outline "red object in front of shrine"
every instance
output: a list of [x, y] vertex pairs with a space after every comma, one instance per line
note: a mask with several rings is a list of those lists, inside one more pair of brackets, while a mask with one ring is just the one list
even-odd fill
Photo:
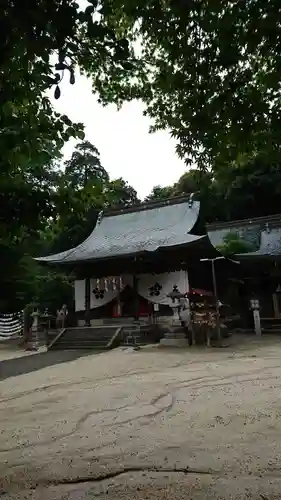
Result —
[[139, 308], [138, 313], [139, 316], [148, 316], [150, 313], [150, 304], [147, 303], [149, 302], [142, 300], [140, 300]]
[[[141, 317], [145, 317], [149, 316], [152, 312], [152, 305], [148, 303], [145, 299], [139, 298], [139, 303], [138, 316]], [[122, 311], [122, 307], [118, 302], [114, 302], [113, 304], [112, 311], [112, 317], [115, 318], [121, 317], [123, 316]], [[133, 311], [132, 314], [133, 316]]]
[[191, 288], [188, 293], [188, 297], [196, 295], [203, 296], [209, 296], [209, 297], [213, 296], [213, 294], [212, 292], [201, 289]]

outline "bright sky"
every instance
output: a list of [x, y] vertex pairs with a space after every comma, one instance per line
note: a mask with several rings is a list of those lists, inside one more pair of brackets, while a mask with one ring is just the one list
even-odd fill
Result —
[[[174, 183], [184, 173], [186, 166], [177, 156], [175, 152], [175, 143], [170, 137], [168, 131], [162, 131], [149, 135], [150, 120], [142, 115], [142, 104], [138, 102], [126, 103], [119, 112], [113, 104], [105, 108], [98, 104], [97, 99], [91, 92], [91, 81], [76, 73], [76, 85], [70, 85], [67, 75], [60, 86], [62, 95], [59, 100], [53, 100], [55, 108], [60, 112], [69, 116], [72, 121], [81, 122], [85, 125], [86, 138], [97, 147], [101, 155], [102, 164], [112, 178], [122, 177], [137, 190], [138, 194], [141, 198], [145, 197], [155, 185], [168, 185]], [[65, 154], [67, 159], [71, 154], [76, 143], [70, 141], [65, 147]]]

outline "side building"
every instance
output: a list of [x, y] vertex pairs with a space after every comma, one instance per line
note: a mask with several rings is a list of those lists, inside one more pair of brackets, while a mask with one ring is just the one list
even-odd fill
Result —
[[254, 297], [258, 298], [260, 302], [262, 322], [265, 327], [269, 323], [281, 323], [281, 267], [280, 263], [281, 257], [281, 214], [275, 215], [222, 223], [214, 223], [207, 226], [208, 233], [211, 243], [215, 246], [222, 245], [225, 236], [229, 233], [235, 233], [243, 240], [251, 244], [253, 251], [235, 256], [240, 262], [240, 275], [238, 279], [234, 276], [230, 279], [227, 290], [230, 302], [235, 305], [236, 310], [241, 311], [245, 318], [250, 316], [248, 311], [250, 298]]

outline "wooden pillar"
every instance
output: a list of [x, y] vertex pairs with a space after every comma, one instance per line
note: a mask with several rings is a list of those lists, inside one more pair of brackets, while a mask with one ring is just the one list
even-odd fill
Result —
[[135, 297], [134, 312], [134, 318], [136, 321], [139, 320], [139, 305], [138, 288], [138, 280], [136, 276], [137, 275], [133, 275], [133, 288]]
[[277, 293], [276, 292], [272, 294], [273, 304], [274, 317], [275, 319], [280, 318], [279, 306], [278, 301]]
[[91, 281], [89, 277], [88, 276], [85, 280], [85, 326], [90, 326], [90, 318], [91, 300]]

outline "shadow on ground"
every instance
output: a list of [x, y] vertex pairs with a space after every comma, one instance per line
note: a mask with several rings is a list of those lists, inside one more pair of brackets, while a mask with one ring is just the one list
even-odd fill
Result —
[[26, 356], [18, 357], [1, 361], [0, 364], [0, 380], [40, 370], [47, 367], [76, 360], [81, 357], [94, 354], [99, 354], [98, 352], [92, 351], [86, 351], [80, 350], [78, 351], [53, 351], [37, 353]]

